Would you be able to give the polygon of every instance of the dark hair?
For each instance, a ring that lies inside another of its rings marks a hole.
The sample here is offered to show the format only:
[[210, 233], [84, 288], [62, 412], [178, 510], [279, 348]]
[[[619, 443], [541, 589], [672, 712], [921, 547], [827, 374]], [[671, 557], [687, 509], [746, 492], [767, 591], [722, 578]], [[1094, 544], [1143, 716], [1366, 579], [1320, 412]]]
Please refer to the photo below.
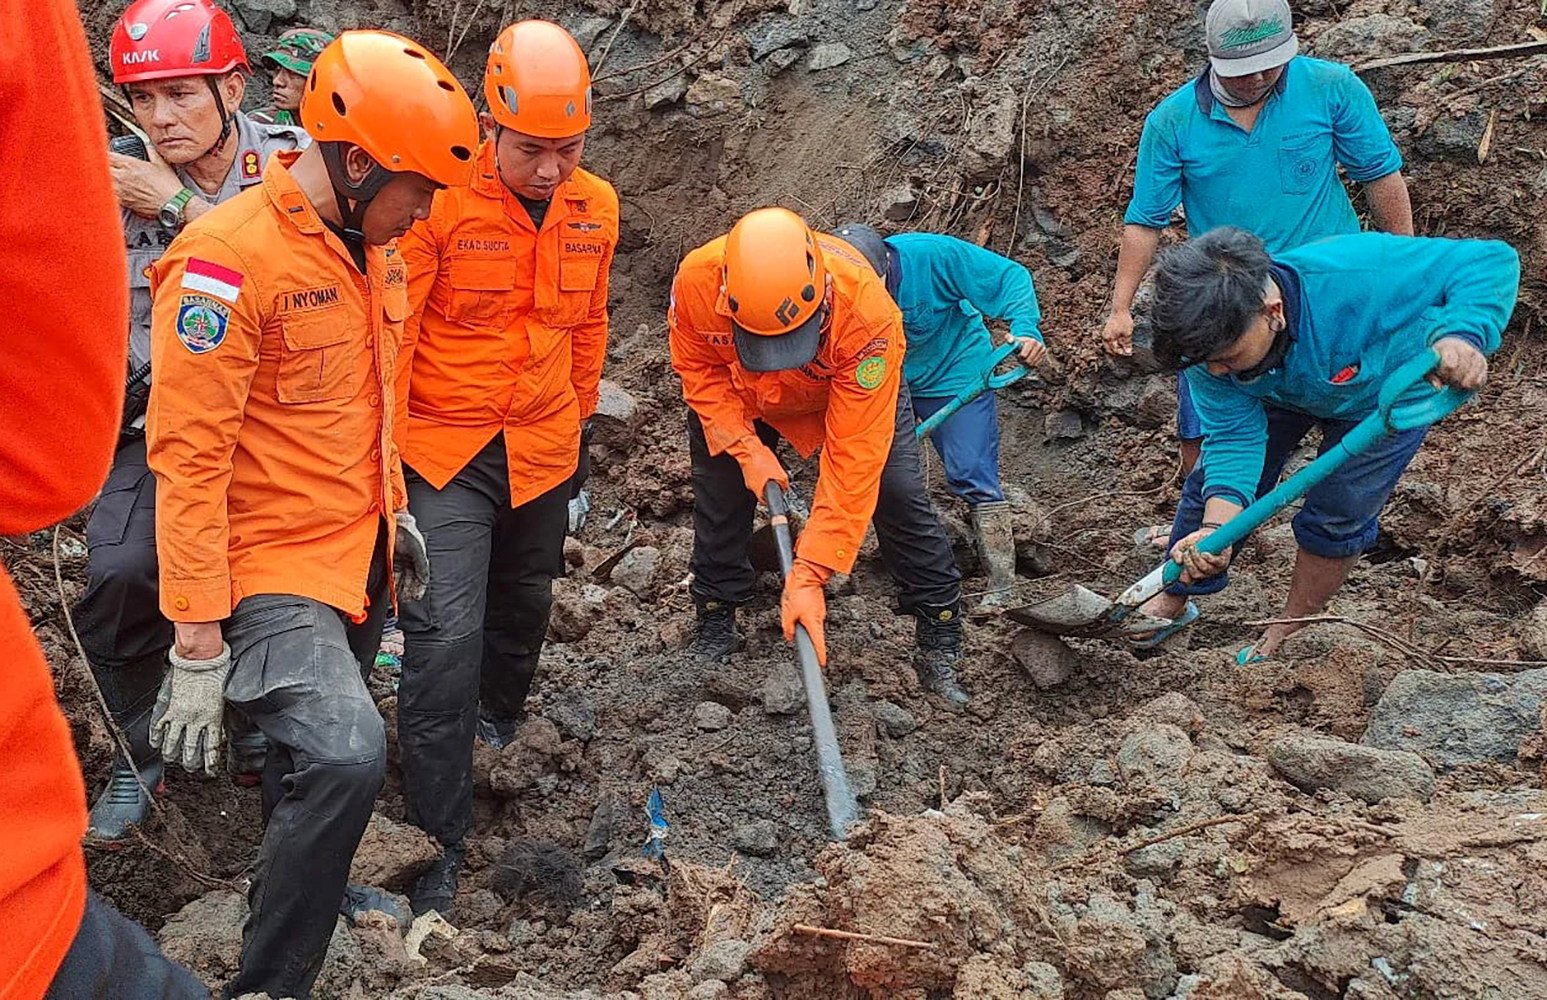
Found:
[[1154, 290], [1150, 310], [1154, 355], [1159, 363], [1173, 370], [1200, 363], [1242, 336], [1263, 304], [1265, 287], [1270, 276], [1270, 259], [1260, 238], [1246, 230], [1223, 226], [1161, 252], [1153, 281]]

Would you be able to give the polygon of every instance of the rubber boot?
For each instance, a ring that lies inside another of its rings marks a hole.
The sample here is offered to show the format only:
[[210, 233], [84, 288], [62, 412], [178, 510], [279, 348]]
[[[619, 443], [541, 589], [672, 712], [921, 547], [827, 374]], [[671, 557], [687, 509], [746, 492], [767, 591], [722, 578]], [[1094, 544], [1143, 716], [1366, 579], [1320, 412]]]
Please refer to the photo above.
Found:
[[964, 706], [971, 699], [957, 679], [956, 669], [961, 657], [963, 627], [958, 604], [944, 607], [920, 606], [915, 609], [915, 643], [914, 666], [920, 681], [925, 689], [941, 697], [954, 707]]
[[988, 575], [989, 591], [980, 603], [981, 607], [998, 608], [1012, 604], [1014, 600], [1016, 577], [1016, 558], [1011, 507], [1007, 501], [986, 502], [971, 508], [972, 520], [980, 555]]
[[508, 654], [501, 660], [508, 675], [506, 684], [496, 684], [487, 658], [483, 669], [476, 732], [477, 739], [494, 749], [501, 750], [515, 741], [516, 734], [525, 717], [524, 706], [538, 670], [541, 651], [540, 644], [537, 649], [523, 648]]
[[704, 662], [725, 663], [733, 653], [741, 651], [745, 646], [745, 638], [736, 625], [736, 607], [728, 602], [713, 600], [696, 601], [697, 613], [697, 632], [689, 648], [691, 655]]
[[145, 789], [156, 795], [164, 793], [163, 767], [160, 753], [150, 745], [149, 731], [154, 704], [153, 700], [119, 721], [138, 765], [134, 766], [119, 754], [115, 754], [114, 765], [106, 785], [89, 811], [87, 837], [91, 840], [110, 843], [123, 841], [131, 836], [130, 828], [143, 825], [149, 814], [151, 803]]
[[493, 714], [481, 707], [479, 708], [476, 734], [478, 740], [496, 750], [501, 750], [514, 743], [521, 721], [520, 717], [506, 717]]
[[412, 912], [415, 917], [432, 910], [438, 911], [442, 917], [450, 919], [458, 886], [460, 870], [465, 854], [465, 844], [459, 843], [443, 847], [441, 856], [415, 880], [408, 893]]

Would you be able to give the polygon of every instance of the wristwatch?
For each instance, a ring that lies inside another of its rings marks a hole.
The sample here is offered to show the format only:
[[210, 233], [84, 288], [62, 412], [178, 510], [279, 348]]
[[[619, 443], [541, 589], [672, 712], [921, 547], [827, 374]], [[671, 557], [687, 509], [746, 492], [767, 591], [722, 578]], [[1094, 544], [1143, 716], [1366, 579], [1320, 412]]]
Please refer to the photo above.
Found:
[[163, 205], [159, 212], [158, 217], [159, 224], [168, 232], [175, 233], [180, 230], [184, 223], [184, 212], [187, 204], [194, 196], [194, 192], [185, 186]]

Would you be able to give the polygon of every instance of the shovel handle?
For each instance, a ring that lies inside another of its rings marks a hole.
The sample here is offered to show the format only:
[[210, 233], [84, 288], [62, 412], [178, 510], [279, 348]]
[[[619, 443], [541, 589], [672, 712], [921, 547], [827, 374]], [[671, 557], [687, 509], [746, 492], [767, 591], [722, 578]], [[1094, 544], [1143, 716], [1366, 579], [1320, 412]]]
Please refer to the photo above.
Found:
[[988, 391], [994, 391], [1007, 387], [1027, 375], [1032, 370], [1023, 365], [1002, 374], [995, 374], [995, 370], [1000, 363], [1017, 353], [1019, 347], [1012, 341], [996, 349], [980, 379], [979, 383], [962, 392], [940, 409], [915, 427], [915, 439], [923, 440], [963, 407]]
[[[1451, 413], [1476, 394], [1447, 387], [1435, 388], [1425, 380], [1439, 363], [1438, 355], [1429, 348], [1388, 375], [1380, 389], [1377, 411], [1364, 418], [1332, 448], [1261, 497], [1199, 543], [1198, 551], [1211, 555], [1224, 552], [1250, 535], [1254, 530], [1313, 488], [1347, 461], [1390, 433], [1425, 427]], [[1122, 594], [1117, 603], [1126, 608], [1134, 608], [1181, 578], [1181, 565], [1169, 558]]]

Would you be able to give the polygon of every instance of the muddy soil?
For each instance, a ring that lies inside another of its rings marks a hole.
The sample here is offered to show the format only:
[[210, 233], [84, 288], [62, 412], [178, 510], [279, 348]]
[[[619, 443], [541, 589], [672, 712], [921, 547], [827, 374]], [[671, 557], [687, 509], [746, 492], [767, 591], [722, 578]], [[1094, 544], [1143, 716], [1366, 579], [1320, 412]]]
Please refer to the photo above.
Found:
[[[618, 391], [593, 453], [593, 517], [570, 551], [542, 676], [517, 747], [478, 755], [478, 822], [454, 921], [409, 948], [389, 929], [340, 926], [318, 997], [757, 998], [1508, 998], [1547, 997], [1547, 821], [1535, 656], [1547, 655], [1539, 604], [1547, 588], [1547, 349], [1540, 337], [1547, 241], [1540, 204], [1547, 177], [1542, 60], [1440, 64], [1367, 75], [1405, 155], [1421, 232], [1508, 238], [1524, 256], [1524, 295], [1483, 397], [1433, 432], [1392, 501], [1379, 542], [1331, 610], [1352, 623], [1308, 628], [1272, 663], [1241, 671], [1233, 655], [1280, 606], [1295, 546], [1284, 523], [1260, 531], [1198, 626], [1155, 655], [1101, 642], [1029, 643], [1002, 620], [973, 621], [964, 676], [976, 697], [959, 715], [922, 693], [909, 665], [911, 623], [891, 613], [892, 587], [870, 542], [854, 574], [831, 589], [829, 690], [848, 765], [870, 819], [846, 845], [829, 843], [798, 679], [778, 630], [774, 573], [742, 617], [751, 645], [732, 665], [711, 669], [686, 658], [690, 492], [681, 400], [667, 360], [663, 319], [667, 282], [679, 256], [757, 204], [786, 203], [823, 227], [848, 219], [954, 233], [1023, 259], [1035, 272], [1054, 363], [1004, 396], [1002, 466], [1021, 510], [1017, 543], [1028, 596], [1078, 582], [1111, 592], [1149, 568], [1130, 540], [1135, 526], [1168, 518], [1176, 497], [1169, 379], [1101, 356], [1097, 343], [1142, 115], [1201, 64], [1201, 6], [1179, 0], [1094, 7], [1062, 1], [640, 2], [521, 6], [569, 23], [599, 63], [597, 119], [586, 161], [620, 188], [625, 232], [613, 286], [614, 331], [607, 376]], [[92, 883], [213, 984], [229, 973], [239, 941], [242, 883], [261, 833], [255, 792], [173, 774], [163, 811], [138, 843], [89, 854]], [[1351, 62], [1404, 51], [1517, 43], [1540, 31], [1538, 5], [1517, 0], [1300, 4], [1307, 49]], [[429, 40], [470, 83], [509, 5], [245, 1], [234, 7], [259, 39], [296, 23], [387, 24]], [[61, 614], [48, 535], [1, 546], [55, 666], [90, 784], [106, 775], [109, 747]], [[395, 891], [423, 859], [392, 778], [362, 867]], [[959, 505], [930, 474], [972, 590], [982, 588]], [[665, 866], [642, 855], [649, 792], [660, 789], [669, 825]], [[60, 532], [64, 591], [73, 600], [85, 570], [79, 518]], [[813, 936], [796, 924], [905, 940], [903, 944]], [[81, 6], [100, 45], [113, 11], [90, 0]], [[392, 730], [392, 678], [372, 679]], [[1371, 755], [1339, 764], [1354, 743]]]

